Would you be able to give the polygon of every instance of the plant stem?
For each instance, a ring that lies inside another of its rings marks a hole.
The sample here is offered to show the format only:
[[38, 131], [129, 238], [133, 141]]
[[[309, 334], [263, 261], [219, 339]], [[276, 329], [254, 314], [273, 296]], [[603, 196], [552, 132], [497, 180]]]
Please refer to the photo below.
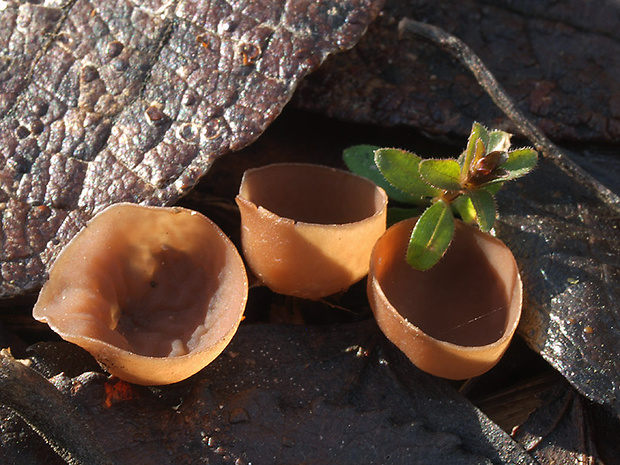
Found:
[[442, 200], [448, 204], [452, 204], [453, 201], [463, 194], [463, 192], [459, 191], [450, 191], [444, 190], [440, 196], [438, 197], [441, 201]]

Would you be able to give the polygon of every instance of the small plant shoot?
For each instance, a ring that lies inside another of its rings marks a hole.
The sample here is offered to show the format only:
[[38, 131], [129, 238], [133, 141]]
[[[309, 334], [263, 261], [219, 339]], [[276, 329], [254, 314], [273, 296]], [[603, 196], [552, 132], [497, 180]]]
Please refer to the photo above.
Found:
[[505, 182], [525, 175], [535, 167], [538, 157], [537, 152], [529, 147], [510, 150], [510, 134], [499, 130], [490, 131], [476, 121], [473, 125], [466, 149], [457, 159], [425, 159], [405, 150], [364, 145], [350, 147], [343, 152], [344, 160], [350, 170], [373, 181], [385, 189], [389, 197], [395, 201], [425, 207], [412, 232], [406, 256], [407, 262], [416, 269], [427, 270], [438, 262], [450, 245], [454, 232], [454, 214], [458, 215], [464, 222], [477, 224], [483, 232], [491, 231], [497, 215], [494, 196]]

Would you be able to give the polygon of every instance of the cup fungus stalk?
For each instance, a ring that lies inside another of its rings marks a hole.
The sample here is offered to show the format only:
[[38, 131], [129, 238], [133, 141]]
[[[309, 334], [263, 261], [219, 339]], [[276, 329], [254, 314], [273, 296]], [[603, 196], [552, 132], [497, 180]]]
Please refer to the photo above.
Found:
[[248, 281], [242, 260], [233, 244], [213, 222], [199, 213], [181, 208], [148, 207], [131, 204], [116, 204], [100, 212], [72, 239], [55, 260], [33, 310], [34, 318], [47, 324], [64, 339], [85, 348], [112, 374], [126, 381], [148, 385], [168, 384], [180, 381], [198, 372], [220, 354], [234, 335], [242, 317], [247, 299]]

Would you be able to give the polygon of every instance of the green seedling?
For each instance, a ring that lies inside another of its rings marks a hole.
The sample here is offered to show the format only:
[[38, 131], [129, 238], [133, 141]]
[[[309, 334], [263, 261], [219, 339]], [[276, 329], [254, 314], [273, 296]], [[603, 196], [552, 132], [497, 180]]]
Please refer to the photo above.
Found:
[[[441, 259], [452, 240], [454, 232], [454, 214], [459, 215], [463, 221], [476, 224], [484, 232], [490, 231], [495, 223], [497, 212], [494, 196], [506, 181], [515, 179], [526, 174], [534, 168], [537, 162], [537, 152], [529, 147], [510, 150], [510, 134], [499, 130], [489, 131], [479, 123], [474, 123], [465, 151], [456, 159], [425, 159], [405, 150], [364, 145], [355, 146], [344, 150], [344, 160], [350, 170], [369, 179], [384, 188], [391, 200], [427, 208], [420, 216], [412, 232], [406, 256], [407, 261], [412, 267], [422, 270], [429, 269]], [[401, 218], [407, 215], [407, 210], [400, 208], [394, 217]], [[415, 214], [415, 210], [410, 210], [411, 216]]]

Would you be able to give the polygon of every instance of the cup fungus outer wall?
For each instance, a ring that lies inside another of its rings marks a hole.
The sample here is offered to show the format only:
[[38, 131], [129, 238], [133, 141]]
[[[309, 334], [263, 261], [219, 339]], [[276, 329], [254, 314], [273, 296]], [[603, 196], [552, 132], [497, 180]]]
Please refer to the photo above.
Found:
[[370, 255], [375, 242], [386, 229], [387, 196], [384, 191], [368, 180], [345, 171], [318, 165], [287, 163], [281, 163], [248, 170], [244, 175], [236, 201], [241, 212], [243, 253], [247, 263], [263, 284], [278, 293], [312, 299], [320, 298], [346, 289], [367, 274]]
[[48, 281], [43, 287], [33, 310], [34, 319], [45, 322], [64, 339], [73, 342], [87, 350], [113, 374], [127, 381], [152, 385], [173, 383], [191, 376], [212, 361], [230, 341], [240, 323], [246, 303], [248, 285], [244, 265], [234, 245], [216, 225], [201, 214], [180, 208], [147, 207], [131, 204], [116, 204], [99, 213], [69, 243], [59, 255], [50, 269]]
[[378, 324], [386, 336], [419, 368], [434, 375], [451, 379], [465, 379], [485, 373], [497, 363], [507, 348], [517, 327], [521, 313], [522, 285], [517, 266], [510, 250], [499, 240], [457, 220], [455, 237], [446, 254], [433, 269], [425, 271], [414, 270], [406, 262], [406, 250], [410, 234], [417, 219], [409, 219], [392, 226], [377, 243], [373, 252], [367, 287], [369, 300]]

